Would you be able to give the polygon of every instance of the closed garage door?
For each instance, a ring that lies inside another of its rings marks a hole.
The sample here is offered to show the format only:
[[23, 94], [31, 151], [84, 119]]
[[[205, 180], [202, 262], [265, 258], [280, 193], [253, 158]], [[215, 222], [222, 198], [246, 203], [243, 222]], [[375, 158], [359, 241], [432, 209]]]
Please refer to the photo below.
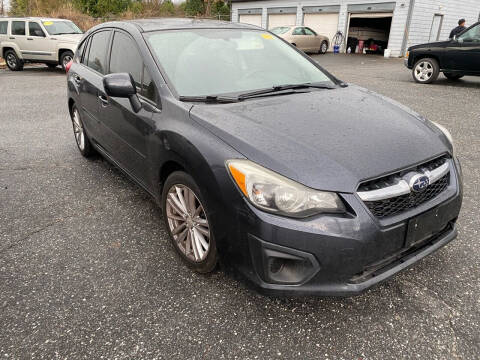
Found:
[[292, 26], [296, 25], [296, 14], [270, 14], [268, 17], [268, 29], [270, 29], [281, 26]]
[[245, 14], [239, 16], [239, 22], [242, 23], [254, 25], [261, 27], [262, 23], [262, 19], [261, 15], [255, 15]]
[[329, 14], [304, 14], [304, 25], [312, 29], [320, 35], [323, 35], [328, 37], [330, 41], [330, 50], [334, 49], [333, 48], [333, 39], [335, 35], [338, 30], [338, 25], [339, 13], [333, 13]]

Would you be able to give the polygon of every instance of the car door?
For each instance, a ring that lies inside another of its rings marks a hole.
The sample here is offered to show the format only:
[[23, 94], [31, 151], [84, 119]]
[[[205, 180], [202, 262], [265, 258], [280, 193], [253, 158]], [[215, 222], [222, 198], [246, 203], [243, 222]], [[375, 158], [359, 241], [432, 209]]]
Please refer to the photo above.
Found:
[[79, 90], [80, 106], [79, 106], [83, 122], [86, 129], [87, 133], [92, 140], [102, 147], [111, 148], [111, 141], [105, 134], [104, 129], [99, 120], [100, 106], [99, 96], [104, 96], [103, 81], [103, 77], [106, 73], [107, 65], [107, 54], [109, 47], [112, 30], [102, 30], [92, 34], [88, 39], [83, 42], [80, 46], [85, 48], [80, 62], [81, 66], [76, 67], [75, 72], [71, 75]]
[[38, 22], [34, 21], [28, 21], [28, 32], [27, 41], [28, 49], [26, 49], [29, 53], [29, 58], [33, 60], [52, 61], [57, 60], [53, 45], [52, 47], [52, 42], [46, 37], [46, 33]]
[[315, 32], [306, 26], [304, 29], [305, 37], [305, 43], [308, 50], [309, 51], [318, 51], [320, 48], [320, 43], [319, 38]]
[[454, 71], [461, 71], [471, 73], [480, 73], [480, 23], [464, 32], [455, 39], [451, 41], [445, 49], [444, 57], [444, 69]]
[[6, 20], [0, 20], [0, 48], [2, 43], [2, 42], [7, 41], [8, 37], [7, 35], [8, 25], [8, 21]]
[[28, 43], [26, 33], [26, 21], [15, 20], [11, 22], [11, 29], [10, 33], [9, 40], [13, 41], [18, 47], [20, 51], [22, 58], [26, 59], [30, 59], [30, 56], [28, 52]]
[[113, 143], [112, 156], [121, 166], [141, 183], [147, 185], [147, 136], [153, 132], [152, 116], [155, 109], [156, 91], [137, 45], [131, 36], [122, 30], [115, 30], [111, 48], [109, 67], [109, 73], [129, 73], [134, 79], [138, 94], [143, 105], [139, 112], [135, 113], [128, 98], [106, 97], [101, 101], [100, 120], [109, 133], [110, 138]]
[[307, 45], [305, 41], [305, 35], [304, 28], [302, 27], [296, 27], [292, 32], [292, 41], [296, 46], [298, 48], [304, 51], [305, 51]]

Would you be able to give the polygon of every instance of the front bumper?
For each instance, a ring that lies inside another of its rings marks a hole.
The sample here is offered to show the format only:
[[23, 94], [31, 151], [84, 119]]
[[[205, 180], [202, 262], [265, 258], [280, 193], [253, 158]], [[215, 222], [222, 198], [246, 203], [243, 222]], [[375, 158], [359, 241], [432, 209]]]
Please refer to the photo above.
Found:
[[[342, 216], [324, 215], [311, 219], [299, 220], [280, 217], [262, 212], [246, 203], [249, 211], [242, 211], [238, 218], [241, 231], [242, 243], [248, 243], [248, 255], [243, 258], [239, 268], [241, 272], [258, 291], [266, 295], [285, 296], [320, 295], [325, 296], [349, 296], [359, 294], [410, 266], [453, 240], [457, 235], [455, 223], [461, 208], [462, 198], [461, 180], [458, 171], [452, 171], [450, 185], [442, 194], [428, 202], [399, 216], [388, 219], [378, 219], [373, 216], [359, 198], [351, 193], [342, 195], [345, 201], [351, 208], [351, 214]], [[411, 235], [413, 226], [422, 228], [424, 236], [413, 241]]]
[[409, 65], [409, 58], [404, 58], [404, 66], [410, 69], [412, 69], [412, 66]]

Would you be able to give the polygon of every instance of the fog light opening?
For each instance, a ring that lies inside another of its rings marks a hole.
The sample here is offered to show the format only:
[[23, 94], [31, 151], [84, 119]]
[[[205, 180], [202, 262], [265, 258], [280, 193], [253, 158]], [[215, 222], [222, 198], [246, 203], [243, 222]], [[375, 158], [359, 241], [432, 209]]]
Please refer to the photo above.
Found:
[[267, 276], [272, 282], [279, 283], [301, 283], [312, 273], [312, 265], [308, 259], [302, 259], [304, 258], [290, 256], [281, 254], [280, 256], [267, 256]]

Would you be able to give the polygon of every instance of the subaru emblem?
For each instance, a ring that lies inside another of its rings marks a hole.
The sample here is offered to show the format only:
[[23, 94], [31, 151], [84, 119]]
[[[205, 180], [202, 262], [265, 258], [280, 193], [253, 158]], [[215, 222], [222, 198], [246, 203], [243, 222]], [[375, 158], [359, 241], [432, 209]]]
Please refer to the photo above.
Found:
[[429, 177], [423, 174], [416, 174], [410, 179], [410, 183], [409, 184], [412, 191], [417, 192], [422, 192], [429, 186], [430, 182]]

